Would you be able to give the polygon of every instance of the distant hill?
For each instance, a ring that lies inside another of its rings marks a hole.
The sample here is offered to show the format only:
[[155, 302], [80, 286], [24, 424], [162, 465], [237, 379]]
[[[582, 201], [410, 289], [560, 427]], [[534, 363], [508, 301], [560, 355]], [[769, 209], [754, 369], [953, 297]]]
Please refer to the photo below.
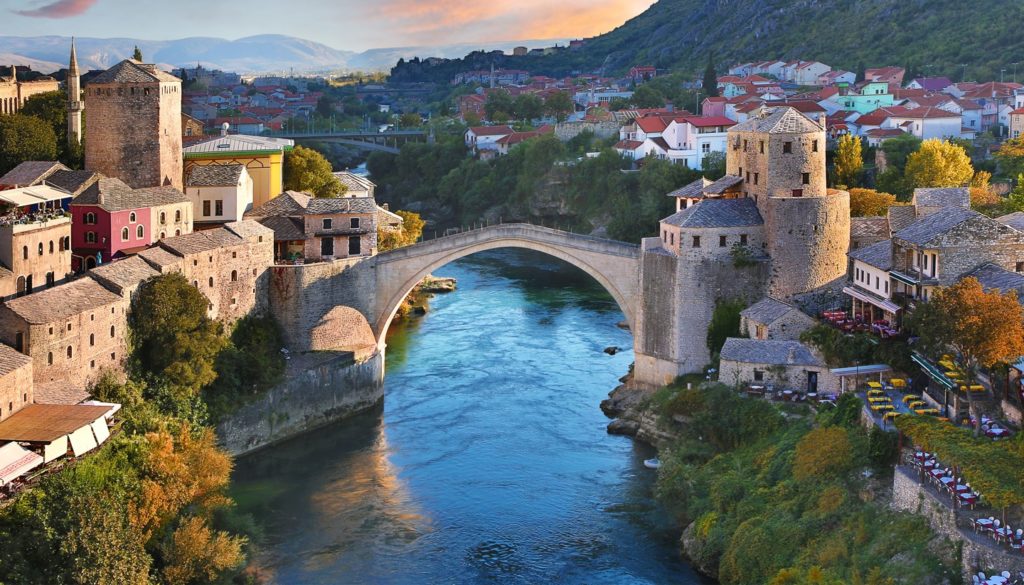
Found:
[[[968, 79], [998, 79], [1002, 68], [1009, 80], [1015, 60], [1023, 62], [1017, 73], [1024, 79], [1024, 35], [1019, 34], [1019, 24], [1024, 18], [1024, 3], [1019, 0], [770, 0], [660, 0], [650, 8], [609, 33], [589, 39], [580, 51], [562, 51], [554, 55], [500, 58], [497, 66], [521, 68], [538, 74], [559, 75], [577, 71], [603, 70], [607, 74], [622, 73], [634, 64], [653, 64], [660, 68], [696, 72], [703, 68], [709, 54], [714, 54], [721, 73], [730, 64], [743, 60], [790, 59], [819, 60], [835, 67], [855, 70], [861, 60], [867, 65], [910, 65], [915, 72], [950, 76], [958, 80], [966, 63]], [[464, 69], [476, 68], [480, 63], [479, 55], [471, 58]]]
[[[466, 44], [431, 47], [409, 47], [372, 49], [361, 53], [335, 49], [317, 42], [283, 35], [260, 35], [234, 40], [204, 37], [196, 37], [165, 41], [152, 41], [128, 38], [99, 39], [95, 38], [75, 38], [80, 68], [87, 69], [105, 69], [119, 61], [131, 56], [135, 46], [139, 46], [146, 60], [166, 67], [193, 66], [198, 62], [205, 67], [242, 73], [327, 71], [343, 69], [388, 70], [400, 59], [420, 56], [460, 57], [480, 47]], [[71, 38], [61, 36], [21, 37], [0, 35], [0, 64], [31, 65], [34, 70], [48, 73], [67, 66]], [[552, 45], [555, 41], [549, 40], [498, 42], [485, 45], [487, 49], [510, 50], [513, 46], [522, 45], [530, 47]]]

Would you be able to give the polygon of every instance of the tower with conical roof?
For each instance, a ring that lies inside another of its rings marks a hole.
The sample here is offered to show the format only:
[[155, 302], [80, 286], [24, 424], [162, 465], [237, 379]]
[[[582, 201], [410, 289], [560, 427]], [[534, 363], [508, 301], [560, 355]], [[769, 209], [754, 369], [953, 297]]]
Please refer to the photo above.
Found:
[[82, 113], [84, 109], [84, 103], [81, 98], [80, 75], [77, 60], [74, 38], [72, 38], [69, 65], [66, 83], [68, 97], [67, 118], [67, 135], [69, 146], [74, 147], [81, 144], [82, 122]]

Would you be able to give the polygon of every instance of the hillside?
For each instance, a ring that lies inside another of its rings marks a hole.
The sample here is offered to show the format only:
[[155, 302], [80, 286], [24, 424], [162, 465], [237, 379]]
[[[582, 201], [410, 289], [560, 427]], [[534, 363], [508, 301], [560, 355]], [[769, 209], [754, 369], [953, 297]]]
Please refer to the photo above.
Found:
[[[819, 60], [836, 67], [855, 70], [861, 60], [867, 65], [911, 65], [914, 70], [960, 78], [963, 64], [967, 64], [968, 79], [998, 79], [1002, 67], [1010, 79], [1014, 58], [1024, 50], [1024, 37], [1017, 34], [1016, 25], [1024, 16], [1024, 4], [1016, 0], [979, 0], [969, 3], [956, 0], [660, 0], [643, 13], [609, 33], [590, 39], [580, 51], [565, 50], [550, 56], [503, 57], [496, 60], [496, 66], [527, 69], [534, 73], [553, 75], [602, 69], [607, 74], [622, 73], [634, 64], [653, 64], [661, 68], [695, 72], [702, 67], [711, 52], [722, 69], [733, 62], [774, 58]], [[476, 55], [466, 63], [468, 69], [492, 58]], [[454, 62], [453, 69], [463, 69]]]

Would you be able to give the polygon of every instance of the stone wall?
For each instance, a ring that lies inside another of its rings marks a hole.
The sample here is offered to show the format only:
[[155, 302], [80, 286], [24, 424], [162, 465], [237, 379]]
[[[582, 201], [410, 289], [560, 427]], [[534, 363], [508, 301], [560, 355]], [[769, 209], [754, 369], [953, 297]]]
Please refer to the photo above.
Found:
[[772, 259], [770, 295], [781, 300], [787, 300], [796, 295], [814, 290], [830, 283], [845, 279], [848, 264], [847, 253], [850, 235], [849, 194], [841, 191], [833, 191], [823, 197], [774, 197], [769, 200], [766, 228], [768, 252]]
[[31, 359], [10, 347], [0, 345], [0, 387], [0, 421], [4, 420], [34, 400], [32, 379], [33, 375]]
[[376, 404], [383, 398], [383, 380], [384, 356], [382, 352], [375, 353], [364, 361], [353, 361], [351, 354], [342, 352], [318, 352], [293, 359], [302, 362], [290, 364], [285, 381], [257, 401], [244, 406], [218, 425], [217, 432], [221, 445], [233, 455], [241, 455], [355, 414]]
[[[798, 391], [804, 391], [808, 389], [808, 372], [817, 373], [817, 386], [818, 392], [828, 391], [839, 392], [839, 382], [837, 377], [832, 375], [828, 367], [822, 366], [797, 365], [793, 366], [775, 366], [771, 364], [730, 361], [723, 359], [720, 364], [719, 381], [732, 386], [737, 386], [748, 383], [765, 385], [769, 384], [774, 385], [776, 391], [786, 389]], [[755, 380], [755, 371], [762, 371], [762, 380]]]
[[898, 510], [905, 511], [922, 516], [927, 519], [934, 532], [956, 543], [961, 543], [962, 572], [965, 582], [970, 582], [972, 574], [983, 571], [987, 574], [1008, 570], [1014, 574], [1024, 570], [1024, 557], [1018, 553], [1012, 554], [1006, 549], [994, 545], [989, 538], [976, 536], [966, 525], [966, 518], [961, 518], [959, 525], [955, 512], [945, 502], [941, 502], [938, 497], [919, 482], [915, 470], [902, 466], [897, 466], [894, 474], [892, 507]]
[[44, 222], [11, 225], [0, 227], [0, 261], [11, 269], [10, 279], [0, 276], [0, 299], [6, 299], [18, 293], [18, 278], [31, 279], [32, 290], [40, 290], [47, 287], [47, 275], [52, 275], [53, 282], [49, 285], [63, 283], [71, 271], [72, 252], [70, 248], [71, 223], [69, 218], [64, 217]]
[[603, 122], [565, 122], [556, 124], [554, 132], [556, 137], [563, 142], [568, 141], [582, 133], [588, 131], [594, 132], [595, 137], [603, 139], [618, 135], [621, 125], [620, 123], [613, 121], [607, 121]]

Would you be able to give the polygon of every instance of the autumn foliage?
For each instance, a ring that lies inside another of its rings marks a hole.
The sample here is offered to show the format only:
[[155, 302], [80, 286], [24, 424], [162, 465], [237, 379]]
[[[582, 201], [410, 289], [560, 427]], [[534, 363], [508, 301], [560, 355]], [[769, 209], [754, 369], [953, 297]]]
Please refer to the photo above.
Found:
[[850, 198], [850, 209], [851, 217], [869, 217], [886, 216], [889, 206], [898, 205], [895, 195], [870, 189], [862, 188], [854, 188], [849, 190]]
[[839, 477], [850, 469], [854, 462], [854, 450], [846, 430], [841, 427], [833, 426], [815, 428], [806, 434], [796, 446], [793, 464], [793, 472], [795, 480], [802, 481]]
[[930, 139], [922, 142], [919, 150], [909, 155], [905, 169], [905, 177], [913, 188], [927, 188], [958, 187], [967, 185], [975, 174], [968, 155], [962, 146], [944, 140]]

